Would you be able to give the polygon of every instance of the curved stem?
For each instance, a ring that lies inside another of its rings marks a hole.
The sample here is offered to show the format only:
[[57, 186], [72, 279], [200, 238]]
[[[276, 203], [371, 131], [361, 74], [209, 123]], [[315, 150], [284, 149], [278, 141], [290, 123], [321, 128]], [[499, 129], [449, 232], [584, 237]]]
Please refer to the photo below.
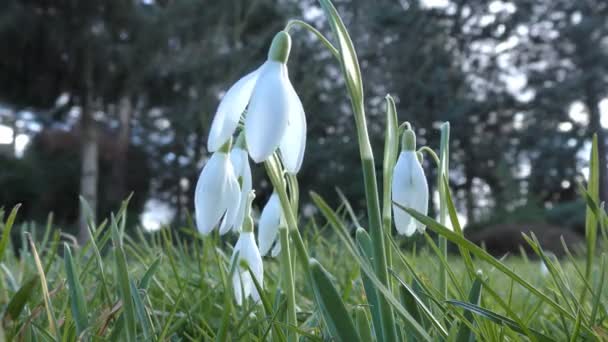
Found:
[[340, 58], [339, 52], [323, 34], [311, 25], [301, 20], [293, 19], [288, 22], [284, 30], [288, 32], [293, 26], [298, 25], [304, 28], [315, 35], [326, 47], [332, 54], [332, 55], [339, 60]]
[[440, 159], [434, 150], [433, 150], [427, 146], [423, 146], [418, 151], [420, 152], [424, 152], [428, 153], [432, 157], [435, 162], [438, 169], [442, 166], [441, 165]]

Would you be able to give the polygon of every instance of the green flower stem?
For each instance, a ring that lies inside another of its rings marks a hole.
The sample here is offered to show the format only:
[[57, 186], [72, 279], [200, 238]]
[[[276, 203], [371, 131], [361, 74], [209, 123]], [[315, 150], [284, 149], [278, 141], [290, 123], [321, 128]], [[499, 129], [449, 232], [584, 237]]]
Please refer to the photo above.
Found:
[[439, 158], [437, 154], [432, 149], [427, 146], [423, 146], [417, 151], [421, 152], [425, 152], [429, 154], [433, 159], [435, 162], [437, 167], [439, 168], [441, 163]]
[[[447, 190], [444, 185], [443, 179], [449, 179], [449, 144], [450, 126], [449, 122], [444, 122], [441, 127], [440, 152], [439, 158], [440, 160], [440, 165], [438, 172], [437, 184], [439, 191], [439, 223], [445, 227], [447, 215], [447, 205], [446, 192]], [[447, 275], [447, 271], [444, 264], [440, 264], [440, 290], [446, 300], [448, 298]], [[447, 245], [447, 241], [445, 237], [441, 236], [439, 238], [439, 247], [446, 261], [448, 257]]]
[[[287, 227], [281, 226], [279, 229], [281, 248], [281, 267], [282, 279], [287, 297], [287, 323], [293, 326], [297, 326], [296, 302], [295, 299], [295, 288], [292, 265], [288, 232]], [[287, 333], [288, 341], [290, 342], [298, 340], [297, 332], [295, 330], [287, 328]]]
[[285, 182], [282, 176], [282, 170], [280, 169], [278, 161], [275, 154], [275, 157], [271, 158], [264, 163], [271, 182], [279, 197], [283, 213], [285, 217], [289, 233], [292, 233], [292, 239], [295, 245], [298, 257], [297, 258], [305, 271], [308, 280], [311, 281], [308, 262], [309, 258], [305, 245], [299, 232], [296, 218], [288, 196]]
[[[444, 174], [447, 180], [448, 172], [447, 160], [448, 156], [449, 124], [446, 125], [448, 126], [442, 125], [441, 132], [440, 155], [438, 156], [432, 149], [427, 146], [422, 147], [417, 151], [421, 152], [425, 152], [432, 157], [437, 167], [437, 187], [439, 194], [440, 207], [439, 214], [439, 222], [443, 225], [445, 225], [447, 210], [445, 203], [446, 199], [446, 190], [443, 185], [443, 180]], [[440, 281], [440, 291], [447, 299], [447, 271], [444, 265], [440, 263], [439, 283]], [[443, 256], [447, 261], [447, 240], [441, 236], [439, 238], [439, 248]]]
[[[364, 179], [370, 235], [373, 242], [374, 262], [374, 268], [381, 283], [390, 288], [388, 278], [387, 261], [385, 249], [384, 232], [379, 200], [378, 188], [373, 154], [366, 124], [366, 119], [364, 107], [364, 97], [360, 70], [354, 47], [346, 29], [333, 4], [328, 0], [319, 0], [321, 6], [324, 10], [329, 21], [339, 46], [341, 50], [336, 50], [322, 34], [308, 24], [302, 25], [313, 32], [331, 52], [341, 65], [354, 114]], [[382, 322], [385, 341], [397, 341], [393, 311], [385, 296], [379, 296], [379, 307], [382, 314]], [[283, 200], [279, 191], [281, 202], [287, 204], [287, 195]], [[299, 234], [294, 234], [297, 248]], [[305, 258], [301, 263], [306, 263], [309, 258]]]
[[[366, 124], [366, 119], [363, 104], [363, 100], [356, 102], [351, 95], [351, 101], [355, 116], [355, 121], [358, 134], [358, 140], [363, 171], [370, 233], [374, 248], [374, 267], [378, 277], [381, 282], [390, 289], [388, 278], [387, 261], [385, 247], [383, 225], [381, 217], [377, 183], [376, 178], [375, 164]], [[379, 296], [379, 305], [383, 313], [382, 320], [384, 336], [387, 341], [397, 341], [396, 334], [394, 317], [392, 309], [384, 296]]]
[[[387, 114], [387, 120], [385, 138], [385, 144], [383, 160], [382, 209], [382, 217], [383, 227], [388, 240], [390, 240], [392, 228], [392, 215], [391, 190], [393, 174], [394, 169], [398, 153], [399, 129], [395, 103], [393, 98], [389, 95], [386, 96]], [[392, 253], [390, 248], [386, 248], [387, 267], [392, 268]]]
[[324, 35], [315, 28], [309, 24], [301, 20], [293, 19], [288, 22], [284, 30], [288, 32], [293, 26], [298, 25], [304, 28], [315, 35], [326, 48], [333, 54], [335, 58], [340, 59], [340, 56], [338, 51]]

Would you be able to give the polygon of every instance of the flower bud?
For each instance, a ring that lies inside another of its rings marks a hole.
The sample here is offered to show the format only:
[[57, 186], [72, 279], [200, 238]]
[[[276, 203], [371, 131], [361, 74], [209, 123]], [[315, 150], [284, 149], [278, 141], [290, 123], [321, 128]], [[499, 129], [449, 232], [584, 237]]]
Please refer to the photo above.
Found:
[[289, 34], [285, 31], [280, 31], [274, 37], [269, 50], [268, 55], [268, 60], [276, 61], [285, 64], [288, 60], [291, 47], [291, 38]]

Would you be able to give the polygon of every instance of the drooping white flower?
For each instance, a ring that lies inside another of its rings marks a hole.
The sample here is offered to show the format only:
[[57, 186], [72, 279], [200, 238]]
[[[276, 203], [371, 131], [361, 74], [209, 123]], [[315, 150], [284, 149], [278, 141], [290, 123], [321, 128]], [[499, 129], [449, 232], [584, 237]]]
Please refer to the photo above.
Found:
[[[405, 130], [404, 137], [409, 134], [409, 139], [413, 139], [413, 146], [411, 141], [405, 145], [405, 147], [400, 154], [394, 169], [392, 183], [392, 201], [404, 207], [411, 208], [425, 215], [428, 213], [428, 205], [429, 193], [427, 181], [422, 167], [417, 157], [415, 150], [415, 136], [411, 130]], [[393, 208], [394, 220], [396, 228], [399, 233], [410, 237], [417, 230], [421, 232], [425, 230], [425, 225], [416, 220], [404, 210], [393, 204]]]
[[256, 163], [264, 162], [276, 149], [280, 148], [282, 160], [288, 172], [297, 173], [301, 167], [306, 140], [306, 120], [302, 104], [289, 79], [286, 63], [288, 58], [291, 44], [291, 37], [285, 32], [281, 31], [274, 38], [269, 51], [268, 60], [257, 69], [236, 82], [228, 91], [221, 101], [212, 123], [211, 130], [209, 134], [208, 149], [213, 152], [233, 135], [243, 112], [247, 109], [245, 121], [245, 131], [249, 154]]
[[208, 150], [213, 152], [220, 148], [227, 140], [231, 138], [235, 131], [242, 114], [247, 106], [258, 77], [260, 68], [243, 77], [230, 87], [221, 100], [215, 115], [213, 119], [208, 137]]
[[226, 151], [221, 150], [214, 153], [203, 168], [198, 180], [195, 191], [195, 200], [196, 224], [199, 231], [205, 235], [209, 234], [221, 221], [220, 230], [221, 234], [225, 233], [234, 223], [238, 213], [240, 198], [240, 188], [229, 157]]
[[280, 242], [278, 238], [278, 232], [281, 221], [282, 211], [278, 193], [274, 192], [273, 193], [263, 209], [259, 220], [258, 229], [258, 241], [261, 255], [265, 256], [269, 252], [276, 240], [276, 245], [271, 254], [274, 258], [280, 251]]
[[259, 284], [263, 287], [263, 264], [261, 256], [255, 241], [253, 231], [242, 231], [234, 248], [232, 259], [233, 263], [238, 252], [238, 257], [236, 270], [232, 278], [234, 292], [237, 304], [241, 305], [244, 300], [250, 296], [256, 303], [260, 303], [260, 296], [248, 270], [242, 263], [246, 263], [248, 265]]
[[295, 174], [300, 170], [303, 160], [305, 150], [307, 125], [304, 110], [300, 100], [290, 83], [288, 89], [291, 94], [289, 98], [290, 101], [288, 115], [288, 124], [284, 135], [279, 145], [281, 156], [285, 169], [291, 174]]
[[247, 151], [237, 145], [232, 150], [230, 154], [230, 159], [232, 163], [236, 178], [240, 186], [240, 201], [237, 215], [232, 226], [225, 229], [232, 228], [236, 233], [241, 226], [245, 217], [247, 202], [247, 197], [252, 189], [252, 176], [250, 166], [249, 164]]

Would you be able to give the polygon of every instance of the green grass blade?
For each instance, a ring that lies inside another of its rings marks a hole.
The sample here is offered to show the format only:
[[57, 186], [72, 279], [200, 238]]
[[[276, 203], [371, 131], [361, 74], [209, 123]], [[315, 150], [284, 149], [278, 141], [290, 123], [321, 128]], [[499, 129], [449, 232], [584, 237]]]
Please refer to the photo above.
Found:
[[490, 264], [547, 303], [559, 312], [574, 320], [575, 318], [573, 314], [569, 312], [541, 291], [518, 275], [501, 262], [493, 257], [486, 251], [460, 235], [454, 232], [430, 218], [410, 208], [406, 208], [396, 204], [430, 229], [441, 235], [446, 237], [450, 241], [465, 248], [482, 260]]
[[362, 341], [373, 341], [373, 339], [369, 321], [365, 309], [362, 307], [358, 307], [356, 310], [356, 318], [358, 333]]
[[[340, 221], [335, 213], [323, 199], [318, 194], [311, 192], [311, 197], [313, 201], [321, 211], [330, 224], [335, 230], [338, 236], [347, 248], [347, 250], [355, 259], [358, 263], [361, 269], [377, 289], [379, 298], [383, 296], [386, 300], [401, 317], [409, 330], [416, 335], [417, 340], [431, 341], [431, 337], [428, 334], [413, 318], [403, 307], [399, 301], [394, 297], [392, 293], [378, 278], [372, 268], [368, 264], [366, 260], [357, 252], [348, 232]], [[447, 336], [446, 331], [440, 331], [442, 335]], [[386, 326], [383, 321], [383, 327]]]
[[2, 237], [0, 241], [0, 262], [2, 262], [4, 258], [5, 252], [8, 247], [11, 237], [11, 231], [17, 214], [21, 204], [17, 204], [12, 210], [2, 228]]
[[347, 342], [355, 342], [360, 341], [360, 338], [341, 297], [337, 290], [334, 286], [328, 274], [325, 270], [315, 259], [310, 259], [310, 268], [314, 286], [314, 291], [316, 291], [320, 300], [320, 310], [329, 329], [330, 335], [340, 341]]
[[[497, 324], [507, 326], [513, 330], [521, 334], [525, 335], [526, 333], [518, 323], [514, 321], [509, 318], [496, 313], [473, 304], [460, 301], [448, 300], [447, 303], [459, 307], [476, 314], [489, 320]], [[541, 333], [528, 327], [527, 329], [531, 332], [538, 341], [543, 342], [548, 342], [554, 340]]]
[[130, 288], [138, 320], [140, 324], [144, 336], [144, 340], [147, 341], [151, 339], [153, 334], [152, 325], [150, 318], [147, 312], [137, 287], [132, 280], [130, 283]]
[[88, 311], [83, 289], [79, 279], [78, 273], [75, 266], [72, 255], [71, 250], [67, 244], [64, 244], [64, 257], [66, 272], [66, 276], [69, 287], [70, 302], [72, 313], [76, 326], [78, 336], [82, 336], [81, 334], [88, 328]]
[[154, 275], [157, 271], [160, 265], [162, 256], [161, 258], [160, 255], [150, 266], [144, 275], [141, 279], [139, 284], [139, 288], [144, 290], [148, 289], [150, 283]]
[[[480, 278], [476, 278], [472, 285], [469, 293], [468, 302], [475, 305], [479, 306], [481, 298], [482, 282]], [[463, 323], [459, 330], [456, 338], [456, 342], [467, 342], [474, 341], [475, 337], [474, 333], [467, 324]], [[472, 325], [474, 323], [474, 319], [471, 311], [467, 310], [464, 315], [465, 319]], [[481, 276], [481, 274], [478, 275]]]
[[33, 277], [26, 282], [25, 282], [13, 296], [10, 301], [3, 316], [3, 321], [14, 321], [18, 318], [28, 301], [32, 298], [32, 294], [38, 283], [37, 277]]
[[[384, 341], [381, 320], [381, 314], [378, 302], [378, 294], [372, 282], [365, 273], [361, 273], [361, 276], [368, 304], [369, 303], [373, 326], [377, 341]], [[358, 247], [369, 263], [370, 268], [373, 264], [371, 259], [373, 254], [371, 238], [363, 228], [358, 228], [356, 232], [356, 238]]]
[[136, 315], [131, 292], [131, 288], [129, 274], [124, 250], [121, 237], [115, 220], [112, 218], [111, 230], [112, 228], [113, 251], [114, 255], [116, 278], [119, 292], [123, 305], [123, 312], [122, 316], [124, 319], [126, 339], [128, 341], [136, 341]]

